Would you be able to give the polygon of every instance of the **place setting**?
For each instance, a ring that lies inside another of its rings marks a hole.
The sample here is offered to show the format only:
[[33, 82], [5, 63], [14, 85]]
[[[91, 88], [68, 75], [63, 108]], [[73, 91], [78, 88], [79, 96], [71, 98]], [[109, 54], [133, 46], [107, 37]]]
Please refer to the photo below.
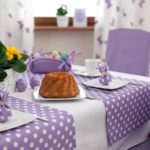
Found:
[[[76, 72], [78, 71], [74, 72], [74, 73], [76, 77], [79, 82], [80, 83], [81, 83], [83, 88], [87, 91], [99, 91], [105, 94], [111, 94], [115, 91], [119, 91], [118, 90], [128, 86], [130, 85], [133, 86], [142, 86], [142, 84], [135, 81], [133, 81], [123, 78], [115, 77], [111, 75], [108, 64], [104, 61], [102, 61], [98, 59], [89, 59], [85, 60], [85, 69], [83, 70], [80, 70], [80, 73]], [[83, 73], [86, 69], [86, 73], [80, 74], [83, 71]]]
[[15, 109], [11, 108], [7, 103], [8, 98], [9, 94], [7, 90], [3, 87], [0, 87], [0, 109], [1, 107], [0, 112], [0, 132], [6, 131], [12, 129], [26, 124], [35, 120], [36, 118], [37, 120], [37, 116], [34, 115], [29, 113], [25, 112]]

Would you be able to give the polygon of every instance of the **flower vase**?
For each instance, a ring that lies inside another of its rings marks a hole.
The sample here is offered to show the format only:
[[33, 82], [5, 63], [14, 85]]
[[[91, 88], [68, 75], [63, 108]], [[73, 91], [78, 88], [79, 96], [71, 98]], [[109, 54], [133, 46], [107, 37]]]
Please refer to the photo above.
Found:
[[60, 27], [68, 27], [69, 22], [69, 18], [66, 16], [57, 16], [57, 26]]
[[15, 75], [15, 71], [14, 73], [13, 69], [8, 69], [4, 71], [8, 72], [7, 73], [7, 76], [4, 80], [3, 82], [0, 82], [0, 86], [1, 86], [5, 87], [8, 91], [10, 93], [15, 92], [15, 85], [16, 87], [15, 82], [16, 84]]

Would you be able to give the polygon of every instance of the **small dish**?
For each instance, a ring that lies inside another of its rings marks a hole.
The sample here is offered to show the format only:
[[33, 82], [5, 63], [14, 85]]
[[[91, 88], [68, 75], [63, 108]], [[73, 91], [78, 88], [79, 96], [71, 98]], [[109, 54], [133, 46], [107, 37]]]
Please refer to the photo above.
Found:
[[54, 100], [59, 101], [61, 101], [66, 100], [64, 101], [71, 100], [75, 100], [84, 99], [86, 96], [84, 89], [79, 85], [78, 86], [80, 91], [79, 95], [75, 96], [77, 97], [65, 98], [45, 98], [39, 95], [39, 90], [40, 86], [36, 87], [33, 92], [33, 96], [35, 100], [39, 101], [43, 101], [44, 100], [45, 101], [49, 101], [47, 100], [52, 101], [56, 101]]
[[81, 70], [73, 69], [73, 73], [81, 76], [92, 77], [96, 77], [100, 76], [100, 73], [92, 74], [88, 74], [85, 69]]
[[36, 119], [36, 117], [34, 115], [20, 111], [12, 109], [12, 115], [7, 122], [1, 123], [0, 124], [0, 132], [1, 132], [11, 129], [24, 125]]
[[112, 90], [116, 89], [126, 86], [129, 82], [129, 81], [118, 79], [112, 79], [112, 80], [108, 85], [104, 85], [100, 83], [98, 79], [94, 79], [81, 83], [83, 84], [90, 87], [101, 88], [99, 89]]

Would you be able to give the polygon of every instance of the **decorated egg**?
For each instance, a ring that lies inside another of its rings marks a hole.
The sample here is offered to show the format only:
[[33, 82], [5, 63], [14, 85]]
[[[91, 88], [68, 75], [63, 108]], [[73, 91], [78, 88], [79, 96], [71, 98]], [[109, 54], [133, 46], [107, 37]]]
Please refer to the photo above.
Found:
[[16, 88], [18, 92], [24, 92], [27, 88], [27, 84], [25, 80], [23, 79], [18, 79], [16, 82]]
[[63, 61], [67, 61], [68, 56], [65, 54], [61, 54], [60, 57], [61, 60]]
[[30, 85], [33, 90], [36, 86], [40, 86], [40, 80], [38, 76], [33, 76], [30, 81]]

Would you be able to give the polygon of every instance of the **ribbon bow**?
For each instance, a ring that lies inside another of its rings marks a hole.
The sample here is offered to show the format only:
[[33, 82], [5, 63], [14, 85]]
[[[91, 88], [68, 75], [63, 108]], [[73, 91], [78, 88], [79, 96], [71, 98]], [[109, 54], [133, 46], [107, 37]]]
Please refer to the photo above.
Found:
[[76, 51], [72, 51], [68, 56], [67, 60], [61, 63], [59, 67], [57, 68], [60, 69], [63, 67], [65, 67], [65, 70], [68, 71], [70, 70], [72, 62], [73, 63], [75, 59], [75, 57], [76, 57], [80, 55], [81, 53]]

